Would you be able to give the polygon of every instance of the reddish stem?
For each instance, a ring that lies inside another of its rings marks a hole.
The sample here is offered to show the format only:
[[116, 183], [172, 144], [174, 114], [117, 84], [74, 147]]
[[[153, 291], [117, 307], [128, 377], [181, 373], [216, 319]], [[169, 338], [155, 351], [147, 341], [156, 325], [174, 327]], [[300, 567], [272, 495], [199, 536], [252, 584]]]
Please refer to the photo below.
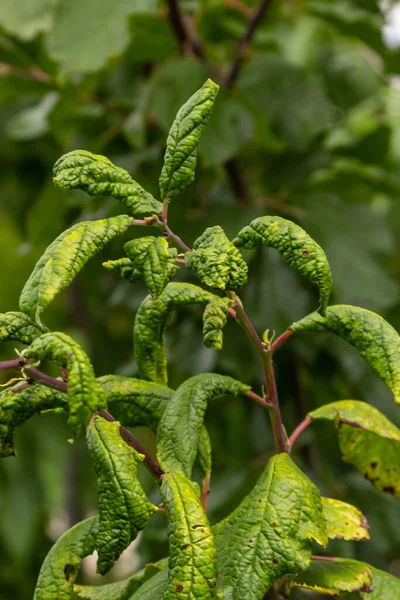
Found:
[[254, 400], [261, 405], [265, 407], [269, 407], [269, 403], [263, 398], [251, 390], [249, 390], [246, 394], [248, 397]]
[[279, 451], [289, 453], [289, 447], [287, 438], [281, 415], [276, 384], [271, 351], [264, 354], [263, 361], [264, 372], [267, 385], [267, 402], [269, 407], [272, 426], [274, 434], [276, 445]]
[[293, 329], [288, 328], [285, 332], [278, 337], [272, 344], [271, 347], [271, 351], [274, 352], [294, 333]]
[[209, 492], [210, 494], [210, 474], [207, 474], [204, 478], [203, 480], [201, 494], [201, 502], [203, 506], [205, 512], [207, 511]]
[[25, 359], [21, 358], [10, 360], [0, 362], [0, 371], [14, 369], [19, 369], [24, 366], [25, 362]]
[[306, 416], [304, 420], [297, 426], [289, 438], [288, 442], [290, 450], [291, 450], [294, 444], [297, 439], [306, 428], [312, 423], [312, 419], [310, 417]]
[[321, 561], [332, 562], [336, 562], [338, 561], [337, 557], [323, 556], [314, 555], [311, 557], [313, 561]]

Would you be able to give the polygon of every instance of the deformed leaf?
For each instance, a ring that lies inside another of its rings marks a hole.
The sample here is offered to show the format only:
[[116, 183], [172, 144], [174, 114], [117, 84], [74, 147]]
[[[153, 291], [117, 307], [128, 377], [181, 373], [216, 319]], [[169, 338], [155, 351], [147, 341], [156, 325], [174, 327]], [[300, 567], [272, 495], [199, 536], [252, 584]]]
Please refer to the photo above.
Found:
[[137, 476], [137, 465], [145, 458], [135, 450], [126, 444], [119, 432], [120, 422], [109, 422], [97, 415], [94, 420], [89, 423], [87, 430], [87, 442], [97, 475], [100, 513], [99, 518], [100, 522], [96, 545], [98, 556], [97, 571], [103, 575], [107, 573], [121, 554], [137, 536], [140, 530], [145, 527], [152, 513], [156, 512], [157, 508], [149, 502], [142, 488]]
[[203, 315], [203, 338], [205, 346], [209, 348], [213, 348], [221, 351], [223, 343], [223, 335], [222, 330], [226, 323], [228, 315], [228, 311], [233, 302], [230, 298], [220, 298], [216, 296], [206, 305]]
[[168, 583], [162, 600], [175, 600], [201, 598], [209, 600], [218, 598], [216, 589], [218, 565], [215, 543], [207, 517], [200, 502], [198, 486], [189, 480], [180, 472], [165, 474], [161, 480], [161, 495], [167, 512], [168, 524], [168, 536], [170, 549]]
[[137, 592], [135, 592], [133, 596], [128, 599], [130, 600], [164, 600], [165, 596], [164, 595], [168, 582], [168, 571], [164, 569], [153, 577], [150, 580], [143, 584]]
[[320, 312], [325, 314], [332, 287], [332, 276], [328, 261], [324, 251], [301, 227], [290, 221], [276, 216], [263, 216], [252, 221], [249, 226], [244, 227], [233, 241], [236, 246], [252, 249], [260, 245], [276, 248], [287, 264], [307, 277], [319, 287], [320, 297]]
[[255, 486], [233, 513], [213, 527], [220, 564], [219, 586], [222, 592], [229, 591], [231, 600], [260, 600], [273, 583], [285, 575], [298, 573], [306, 569], [311, 561], [313, 539], [323, 546], [327, 543], [322, 503], [319, 492], [312, 482], [304, 475], [287, 454], [283, 453], [271, 458]]
[[69, 336], [61, 332], [46, 333], [35, 339], [31, 346], [23, 352], [25, 358], [40, 360], [49, 359], [59, 365], [67, 368], [69, 373], [68, 384], [68, 406], [69, 416], [68, 423], [77, 438], [88, 422], [92, 413], [106, 407], [106, 399], [104, 391], [96, 380], [92, 366], [88, 357], [81, 347]]
[[376, 409], [367, 403], [351, 400], [343, 400], [320, 407], [308, 415], [311, 420], [322, 419], [333, 420], [338, 431], [339, 443], [344, 461], [353, 465], [380, 491], [386, 492], [400, 500], [400, 430]]
[[360, 595], [363, 600], [400, 600], [400, 579], [384, 571], [371, 567], [372, 571], [372, 579], [373, 589], [372, 593], [362, 592]]
[[72, 596], [74, 583], [79, 570], [82, 559], [94, 552], [98, 527], [98, 517], [94, 516], [74, 526], [59, 538], [48, 554], [41, 568], [33, 600], [70, 600]]
[[156, 302], [148, 295], [141, 304], [136, 314], [134, 328], [134, 341], [135, 357], [141, 378], [163, 384], [167, 384], [166, 348], [165, 341], [165, 331], [168, 318], [174, 308], [196, 303], [206, 305], [214, 296], [210, 293], [192, 284], [174, 282], [168, 284]]
[[158, 450], [157, 455], [160, 465], [164, 471], [182, 471], [186, 476], [190, 477], [197, 451], [206, 408], [209, 401], [226, 394], [231, 394], [235, 396], [241, 393], [246, 393], [250, 387], [230, 377], [216, 374], [209, 373], [198, 375], [187, 380], [177, 389], [167, 406], [158, 426], [157, 437]]
[[27, 345], [31, 344], [35, 338], [41, 335], [42, 331], [24, 312], [14, 312], [0, 313], [0, 342], [13, 341], [17, 341]]
[[119, 200], [136, 215], [153, 214], [159, 214], [162, 210], [162, 204], [140, 186], [129, 174], [125, 169], [116, 166], [106, 157], [83, 150], [75, 150], [62, 156], [55, 164], [53, 170], [53, 182], [62, 189], [81, 189], [92, 196], [109, 195]]
[[223, 229], [219, 226], [208, 227], [198, 239], [193, 243], [193, 251], [185, 253], [185, 262], [187, 267], [196, 272], [202, 282], [211, 287], [217, 288], [222, 290], [229, 289], [235, 290], [240, 288], [247, 283], [248, 268], [239, 251], [226, 235]]
[[307, 330], [314, 331], [325, 331], [334, 333], [355, 347], [366, 362], [370, 365], [389, 387], [393, 393], [396, 402], [400, 403], [400, 337], [394, 328], [380, 316], [370, 311], [356, 306], [346, 305], [336, 305], [328, 307], [325, 318], [317, 313], [312, 313], [291, 325], [290, 329], [297, 331]]
[[[354, 560], [338, 558], [334, 558], [329, 561], [313, 561], [308, 569], [296, 576], [291, 582], [294, 586], [307, 589], [324, 594], [335, 596], [344, 592], [372, 592], [372, 569], [368, 564]], [[368, 599], [371, 595], [368, 593]]]
[[219, 88], [212, 80], [208, 79], [204, 85], [182, 106], [178, 112], [169, 132], [163, 166], [159, 181], [161, 196], [164, 201], [169, 201], [177, 195], [194, 180], [194, 175], [197, 159], [197, 150], [201, 134], [211, 115]]
[[40, 315], [60, 291], [67, 287], [87, 262], [105, 246], [111, 239], [127, 230], [133, 223], [133, 219], [126, 215], [95, 221], [80, 222], [58, 236], [46, 250], [37, 263], [21, 294], [19, 305], [21, 310], [35, 320], [41, 327]]
[[115, 273], [120, 277], [132, 283], [135, 283], [143, 279], [142, 271], [137, 269], [132, 261], [128, 258], [123, 258], [115, 260], [110, 260], [103, 263], [103, 265], [106, 269]]
[[40, 384], [36, 384], [18, 393], [13, 393], [10, 388], [0, 393], [0, 457], [6, 457], [16, 455], [14, 444], [14, 432], [15, 428], [21, 425], [27, 420], [33, 416], [45, 410], [61, 408], [67, 410], [67, 399], [65, 394], [54, 389], [49, 388]]
[[322, 497], [322, 501], [326, 526], [326, 531], [329, 538], [334, 539], [338, 539], [362, 541], [367, 540], [370, 538], [368, 531], [369, 527], [367, 520], [357, 508], [347, 503], [334, 499]]

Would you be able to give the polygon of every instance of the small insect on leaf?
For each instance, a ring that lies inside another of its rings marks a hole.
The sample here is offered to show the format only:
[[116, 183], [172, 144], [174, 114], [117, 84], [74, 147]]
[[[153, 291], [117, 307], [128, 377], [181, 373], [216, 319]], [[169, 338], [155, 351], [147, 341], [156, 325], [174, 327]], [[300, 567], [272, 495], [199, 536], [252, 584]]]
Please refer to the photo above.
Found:
[[125, 169], [115, 166], [108, 158], [83, 150], [75, 150], [62, 156], [55, 164], [53, 170], [53, 180], [55, 185], [63, 189], [81, 189], [92, 196], [109, 195], [119, 200], [132, 211], [133, 215], [158, 214], [162, 211], [162, 204], [140, 186], [129, 174]]
[[145, 527], [151, 515], [158, 509], [149, 502], [142, 488], [137, 476], [137, 467], [144, 457], [125, 443], [119, 432], [120, 423], [116, 422], [109, 422], [97, 415], [94, 420], [89, 423], [87, 430], [87, 442], [97, 475], [100, 512], [100, 522], [96, 545], [98, 553], [98, 560], [97, 569], [99, 573], [106, 574], [120, 555], [138, 535], [139, 531]]
[[159, 181], [161, 196], [162, 200], [169, 202], [194, 180], [194, 175], [197, 159], [197, 150], [202, 132], [211, 115], [219, 88], [214, 82], [208, 79], [204, 85], [184, 104], [178, 112], [169, 132], [163, 166]]
[[263, 216], [254, 220], [240, 231], [233, 242], [236, 246], [252, 249], [260, 245], [275, 248], [281, 255], [287, 264], [307, 277], [320, 288], [320, 313], [325, 314], [332, 287], [332, 277], [328, 261], [324, 251], [303, 229], [291, 221], [275, 216]]

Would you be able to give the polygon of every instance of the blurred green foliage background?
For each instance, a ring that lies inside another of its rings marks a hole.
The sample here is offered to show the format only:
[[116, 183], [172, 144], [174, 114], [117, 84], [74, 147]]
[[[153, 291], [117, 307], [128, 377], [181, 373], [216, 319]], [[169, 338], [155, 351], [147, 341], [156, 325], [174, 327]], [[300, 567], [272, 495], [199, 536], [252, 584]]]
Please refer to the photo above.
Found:
[[[190, 245], [206, 226], [221, 224], [230, 237], [257, 215], [275, 213], [300, 223], [326, 250], [335, 280], [333, 303], [354, 303], [383, 314], [398, 330], [400, 326], [400, 97], [400, 50], [387, 47], [382, 36], [386, 15], [375, 0], [277, 0], [265, 3], [267, 8], [249, 44], [245, 44], [237, 78], [228, 75], [258, 3], [252, 0], [180, 0], [183, 30], [172, 9], [178, 3], [158, 0], [1, 0], [0, 5], [0, 311], [16, 310], [20, 291], [33, 266], [49, 243], [65, 228], [80, 220], [105, 217], [123, 212], [115, 200], [61, 192], [52, 186], [52, 166], [60, 155], [78, 147], [108, 156], [156, 196], [167, 132], [179, 106], [210, 76], [222, 85], [216, 107], [201, 141], [196, 181], [170, 207], [170, 226]], [[53, 541], [69, 526], [97, 510], [95, 480], [83, 439], [71, 447], [63, 417], [44, 415], [31, 420], [17, 432], [18, 457], [0, 462], [0, 600], [31, 600], [39, 568]], [[98, 258], [91, 261], [69, 289], [47, 311], [46, 325], [72, 335], [88, 352], [99, 376], [108, 372], [136, 376], [132, 336], [133, 315], [146, 293], [143, 287], [118, 280], [101, 266], [102, 260], [120, 257], [126, 236], [113, 242]], [[286, 425], [290, 432], [310, 409], [334, 400], [354, 398], [372, 403], [400, 426], [400, 412], [384, 386], [351, 348], [330, 336], [318, 335], [292, 338], [276, 356], [277, 381]], [[341, 461], [335, 431], [328, 425], [315, 425], [300, 440], [295, 458], [325, 494], [355, 503], [369, 519], [371, 543], [330, 542], [330, 553], [370, 561], [375, 566], [400, 574], [400, 505], [389, 496], [379, 496], [369, 482]], [[239, 398], [211, 406], [206, 421], [212, 439], [214, 468], [209, 512], [212, 523], [229, 513], [252, 486], [274, 447], [267, 416], [261, 407]], [[262, 374], [246, 338], [233, 322], [226, 326], [224, 349], [219, 354], [202, 346], [200, 311], [188, 308], [173, 316], [168, 335], [171, 386], [177, 386], [188, 376], [212, 370], [232, 375], [260, 389]], [[291, 322], [316, 308], [315, 292], [272, 251], [263, 250], [249, 255], [250, 281], [241, 298], [260, 333], [267, 328], [281, 333]], [[130, 550], [107, 580], [129, 573], [138, 565], [167, 555], [165, 520], [157, 515], [140, 538], [139, 549]], [[144, 471], [143, 480], [152, 500], [157, 501], [157, 488]], [[154, 454], [154, 437], [145, 429], [137, 434]], [[14, 358], [14, 344], [2, 345], [0, 359]], [[94, 564], [86, 564], [83, 577], [93, 581]]]

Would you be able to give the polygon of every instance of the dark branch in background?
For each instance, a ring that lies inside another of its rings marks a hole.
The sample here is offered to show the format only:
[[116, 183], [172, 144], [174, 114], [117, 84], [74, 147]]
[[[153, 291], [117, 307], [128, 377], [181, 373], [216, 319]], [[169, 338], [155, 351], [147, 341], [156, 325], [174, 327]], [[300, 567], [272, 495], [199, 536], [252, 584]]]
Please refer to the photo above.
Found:
[[250, 197], [248, 187], [239, 167], [237, 159], [233, 157], [226, 162], [224, 166], [225, 170], [227, 174], [234, 194], [237, 200], [239, 205], [245, 205], [249, 204]]
[[188, 28], [185, 22], [185, 18], [179, 6], [179, 0], [167, 0], [168, 8], [168, 13], [169, 19], [183, 54], [188, 54], [188, 48], [190, 49], [190, 53], [194, 54], [206, 62], [206, 57], [201, 43], [199, 39], [190, 33]]
[[235, 83], [239, 73], [242, 61], [248, 46], [264, 16], [266, 11], [272, 2], [272, 0], [263, 0], [255, 11], [249, 22], [247, 31], [239, 43], [236, 54], [230, 69], [225, 79], [225, 85], [229, 90]]

